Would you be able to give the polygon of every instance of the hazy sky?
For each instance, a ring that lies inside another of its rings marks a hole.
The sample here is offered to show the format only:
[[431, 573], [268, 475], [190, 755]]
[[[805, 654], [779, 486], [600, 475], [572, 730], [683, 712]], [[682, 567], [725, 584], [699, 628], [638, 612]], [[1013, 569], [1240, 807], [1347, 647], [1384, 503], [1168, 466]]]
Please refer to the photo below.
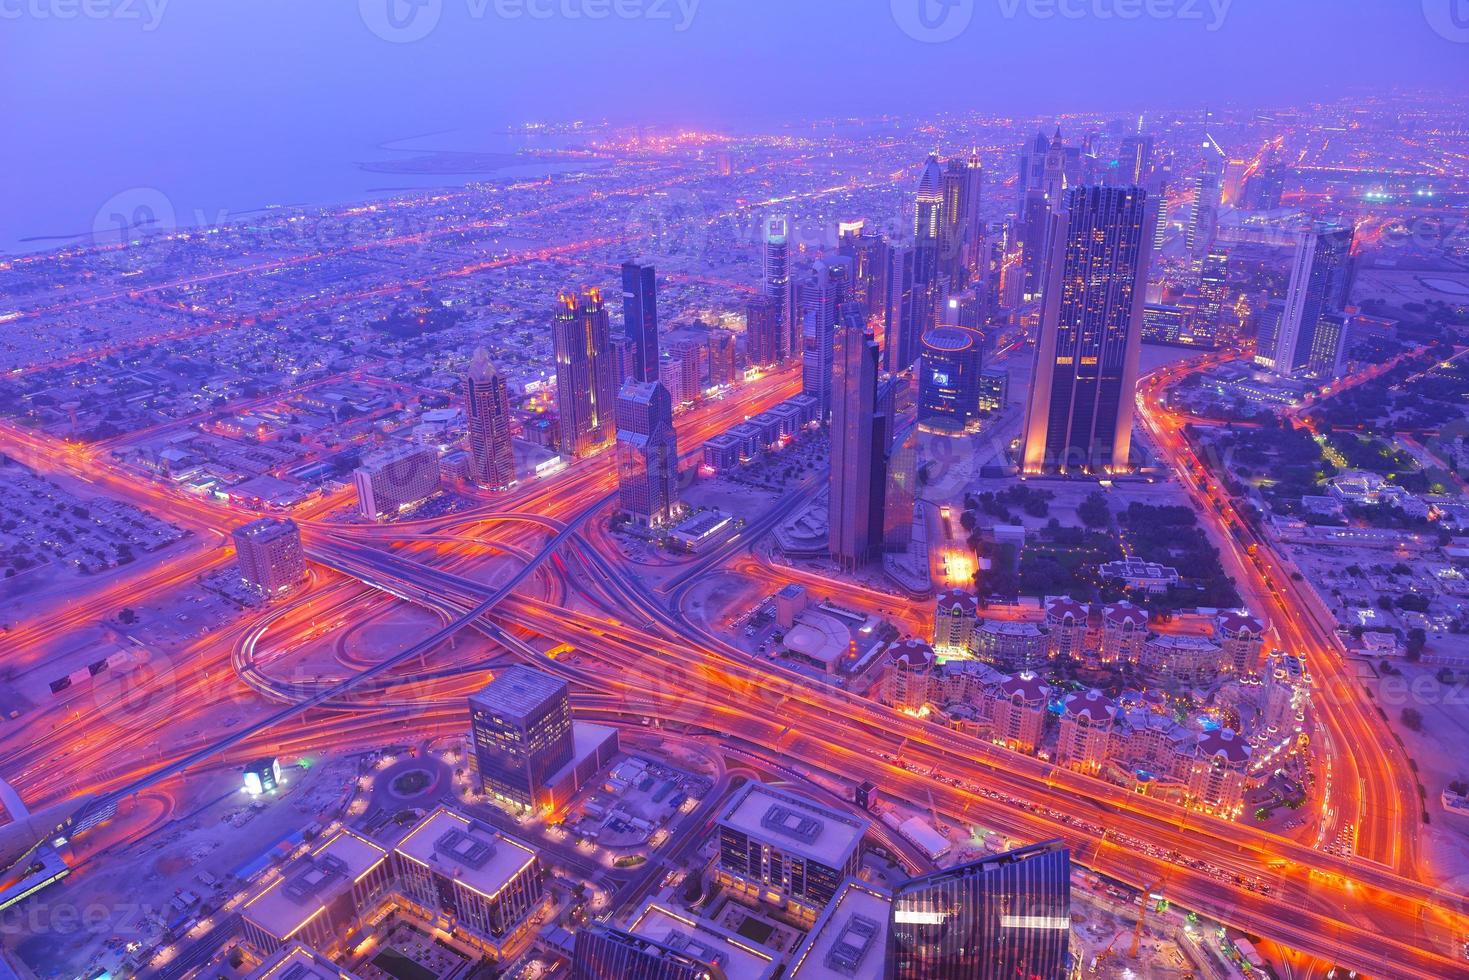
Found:
[[1016, 112], [1240, 102], [1274, 104], [1342, 93], [1343, 86], [1384, 87], [1394, 84], [1469, 91], [1469, 0], [0, 0], [0, 117], [7, 161], [0, 221], [44, 213], [69, 187], [183, 180], [206, 168], [246, 176], [312, 168], [324, 156], [357, 154], [384, 139], [484, 123], [573, 116], [735, 126], [812, 116], [977, 108]]

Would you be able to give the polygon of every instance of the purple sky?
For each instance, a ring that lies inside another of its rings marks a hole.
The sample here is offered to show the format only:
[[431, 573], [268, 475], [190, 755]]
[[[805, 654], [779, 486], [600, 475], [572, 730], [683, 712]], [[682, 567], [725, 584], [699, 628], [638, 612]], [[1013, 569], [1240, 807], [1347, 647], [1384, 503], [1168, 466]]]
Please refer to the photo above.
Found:
[[[361, 159], [379, 141], [413, 134], [534, 118], [600, 117], [729, 127], [766, 125], [786, 118], [978, 108], [1018, 113], [1227, 103], [1277, 104], [1395, 85], [1469, 91], [1469, 0], [870, 0], [0, 0], [0, 69], [8, 162], [0, 249], [20, 235], [75, 225], [67, 195], [95, 198], [102, 188], [168, 183], [208, 170], [220, 181], [278, 175], [283, 198], [290, 198], [289, 171], [305, 177], [325, 159]], [[434, 25], [421, 40], [386, 41], [367, 26], [401, 39]], [[83, 4], [118, 15], [99, 19], [76, 15]], [[953, 40], [927, 44], [911, 35], [940, 37], [961, 27]], [[928, 3], [930, 31], [919, 17], [919, 3]]]

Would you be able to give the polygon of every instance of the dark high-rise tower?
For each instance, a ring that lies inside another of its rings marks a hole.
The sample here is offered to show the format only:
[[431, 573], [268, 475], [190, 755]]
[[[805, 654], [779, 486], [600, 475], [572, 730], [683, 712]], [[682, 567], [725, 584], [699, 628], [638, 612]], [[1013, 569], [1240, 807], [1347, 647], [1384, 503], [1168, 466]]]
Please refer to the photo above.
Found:
[[557, 394], [562, 454], [573, 457], [587, 455], [608, 443], [614, 435], [615, 387], [615, 367], [611, 353], [609, 320], [599, 288], [582, 289], [579, 296], [563, 293], [559, 296], [553, 324], [552, 338], [556, 364]]
[[514, 457], [510, 428], [510, 411], [506, 381], [490, 362], [487, 353], [482, 349], [475, 352], [465, 379], [466, 399], [465, 409], [471, 465], [471, 477], [477, 485], [491, 489], [504, 489], [515, 482]]
[[889, 933], [888, 980], [930, 980], [942, 977], [969, 980], [1064, 980], [1067, 974], [1070, 927], [1070, 851], [1058, 840], [1027, 847], [913, 879], [895, 891]]
[[840, 255], [849, 260], [852, 274], [852, 299], [862, 305], [864, 313], [869, 319], [876, 317], [885, 319], [888, 305], [889, 246], [883, 235], [861, 228], [842, 233], [839, 246]]
[[1154, 202], [1139, 188], [1085, 187], [1068, 192], [1065, 209], [1053, 218], [1052, 249], [1026, 423], [1023, 468], [1028, 473], [1067, 469], [1096, 473], [1125, 471], [1128, 466], [1146, 277], [1151, 255]]
[[897, 244], [889, 250], [888, 299], [884, 322], [884, 368], [891, 373], [899, 373], [911, 367], [917, 356], [919, 338], [929, 317], [922, 306], [929, 297], [914, 282], [915, 249], [909, 244]]
[[799, 332], [801, 324], [793, 309], [786, 220], [780, 218], [768, 220], [765, 230], [765, 249], [763, 261], [763, 293], [779, 303], [779, 360], [784, 361], [794, 357], [800, 350]]
[[850, 303], [841, 310], [841, 325], [836, 335], [828, 509], [830, 554], [842, 568], [852, 571], [879, 555], [883, 539], [883, 501], [891, 409], [879, 418], [878, 403], [879, 350], [874, 336], [866, 329], [858, 305]]
[[657, 381], [659, 366], [659, 343], [655, 272], [653, 266], [624, 262], [621, 271], [624, 324], [624, 333], [634, 344], [634, 358], [631, 377], [640, 382]]
[[825, 420], [831, 412], [832, 398], [833, 346], [839, 311], [851, 300], [852, 280], [850, 259], [840, 258], [817, 260], [810, 273], [800, 281], [795, 292], [796, 310], [802, 324], [802, 366], [803, 392], [818, 399], [821, 420]]
[[622, 510], [645, 526], [665, 523], [678, 509], [678, 455], [671, 396], [660, 382], [638, 382], [629, 380], [619, 392], [617, 415], [619, 492]]
[[572, 759], [573, 735], [567, 682], [524, 665], [514, 664], [498, 670], [489, 684], [469, 698], [471, 730], [476, 769], [484, 792], [522, 807], [533, 807], [552, 776]]
[[769, 369], [781, 361], [780, 338], [782, 324], [783, 306], [774, 296], [758, 295], [747, 303], [746, 332], [746, 359], [750, 367]]
[[929, 331], [923, 338], [919, 375], [919, 420], [923, 425], [961, 433], [980, 414], [980, 389], [983, 355], [984, 336], [976, 330], [957, 326], [940, 326]]
[[967, 285], [977, 260], [980, 234], [979, 207], [982, 188], [982, 169], [976, 155], [968, 159], [952, 158], [947, 161], [942, 176], [942, 222], [940, 232], [940, 252], [939, 273], [948, 277], [952, 289], [957, 291]]
[[940, 272], [940, 258], [943, 244], [944, 208], [943, 174], [936, 155], [930, 155], [925, 164], [916, 194], [914, 224], [914, 284], [928, 285], [936, 280]]
[[[1285, 377], [1313, 374], [1313, 351], [1317, 350], [1316, 335], [1319, 321], [1324, 314], [1341, 310], [1349, 296], [1353, 227], [1318, 224], [1300, 237], [1293, 260], [1290, 281], [1272, 363], [1275, 372]], [[1319, 354], [1316, 359], [1318, 367], [1323, 361]]]

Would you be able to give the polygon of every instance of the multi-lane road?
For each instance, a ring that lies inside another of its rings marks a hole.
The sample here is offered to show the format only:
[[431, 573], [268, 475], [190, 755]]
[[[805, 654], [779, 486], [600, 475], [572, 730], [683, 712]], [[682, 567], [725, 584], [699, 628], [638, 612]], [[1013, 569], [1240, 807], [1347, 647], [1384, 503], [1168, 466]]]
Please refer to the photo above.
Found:
[[[121, 796], [155, 785], [190, 766], [267, 751], [290, 752], [438, 734], [464, 727], [462, 703], [446, 698], [473, 681], [450, 670], [397, 698], [386, 682], [413, 679], [413, 661], [460, 629], [472, 626], [576, 682], [578, 710], [632, 722], [649, 716], [697, 727], [728, 741], [732, 750], [852, 780], [869, 779], [906, 798], [929, 799], [950, 818], [982, 823], [1024, 840], [1059, 835], [1071, 843], [1082, 863], [1144, 887], [1162, 880], [1173, 900], [1297, 949], [1389, 976], [1443, 977], [1468, 972], [1456, 946], [1469, 931], [1456, 900], [1417, 879], [1415, 793], [1372, 714], [1345, 695], [1322, 707], [1332, 751], [1334, 797], [1322, 819], [1354, 824], [1361, 858], [1337, 856], [1242, 825], [1195, 813], [914, 718], [754, 661], [683, 618], [679, 600], [694, 577], [678, 578], [662, 596], [629, 573], [618, 554], [603, 554], [581, 528], [601, 511], [615, 480], [609, 459], [595, 458], [462, 515], [370, 529], [303, 521], [310, 552], [326, 572], [298, 601], [304, 606], [364, 595], [352, 580], [429, 608], [448, 622], [424, 640], [341, 681], [280, 683], [242, 651], [261, 637], [252, 623], [225, 632], [140, 714], [118, 718], [113, 739], [76, 723], [16, 747], [27, 762], [18, 782], [38, 801], [80, 788]], [[52, 462], [127, 498], [215, 532], [243, 518], [142, 481], [86, 454], [70, 453]], [[789, 394], [793, 379], [783, 375], [685, 418], [679, 432], [685, 449]], [[216, 694], [247, 700], [263, 691], [279, 704], [227, 734], [159, 745], [150, 735], [204, 718]], [[1329, 674], [1331, 650], [1311, 612], [1292, 614], [1288, 590], [1271, 616], [1283, 644], [1308, 652], [1315, 671]], [[1187, 449], [1157, 396], [1160, 377], [1143, 390], [1143, 420], [1189, 487]], [[754, 522], [742, 537], [698, 562], [702, 569], [732, 560], [812, 490], [803, 486]], [[522, 563], [510, 580], [491, 587], [465, 571], [492, 552]], [[528, 635], [577, 648], [576, 664], [542, 657]], [[594, 611], [566, 600], [569, 591], [589, 598]], [[376, 684], [381, 696], [359, 696]]]

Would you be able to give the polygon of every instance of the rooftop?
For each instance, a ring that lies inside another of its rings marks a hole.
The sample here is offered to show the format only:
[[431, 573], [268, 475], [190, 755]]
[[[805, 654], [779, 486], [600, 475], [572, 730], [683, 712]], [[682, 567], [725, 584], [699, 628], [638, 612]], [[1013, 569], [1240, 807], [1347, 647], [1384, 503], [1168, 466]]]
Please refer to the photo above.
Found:
[[702, 961], [720, 967], [726, 977], [743, 980], [768, 980], [775, 975], [777, 965], [774, 954], [708, 921], [667, 908], [649, 900], [631, 922], [629, 931], [636, 935], [661, 943]]
[[310, 919], [339, 896], [350, 889], [355, 880], [387, 858], [387, 852], [377, 844], [343, 827], [309, 854], [287, 865], [283, 873], [245, 903], [241, 914], [270, 934], [283, 940], [288, 939]]
[[740, 790], [721, 814], [720, 823], [760, 840], [779, 845], [782, 851], [819, 862], [831, 868], [840, 869], [859, 848], [868, 825], [866, 821], [821, 806], [805, 798], [759, 783], [750, 783]]
[[497, 671], [491, 681], [472, 696], [470, 701], [480, 703], [500, 714], [522, 718], [527, 718], [547, 703], [567, 696], [568, 686], [565, 681], [522, 664], [511, 664]]
[[793, 957], [790, 980], [844, 980], [879, 976], [884, 959], [892, 897], [888, 892], [849, 877], [841, 885], [835, 897], [825, 910]]
[[441, 806], [423, 819], [396, 847], [396, 852], [470, 888], [487, 897], [492, 897], [535, 860], [537, 853], [527, 846], [467, 817]]
[[357, 980], [356, 975], [333, 963], [301, 943], [293, 943], [281, 948], [276, 954], [264, 961], [258, 969], [250, 975], [249, 980]]

